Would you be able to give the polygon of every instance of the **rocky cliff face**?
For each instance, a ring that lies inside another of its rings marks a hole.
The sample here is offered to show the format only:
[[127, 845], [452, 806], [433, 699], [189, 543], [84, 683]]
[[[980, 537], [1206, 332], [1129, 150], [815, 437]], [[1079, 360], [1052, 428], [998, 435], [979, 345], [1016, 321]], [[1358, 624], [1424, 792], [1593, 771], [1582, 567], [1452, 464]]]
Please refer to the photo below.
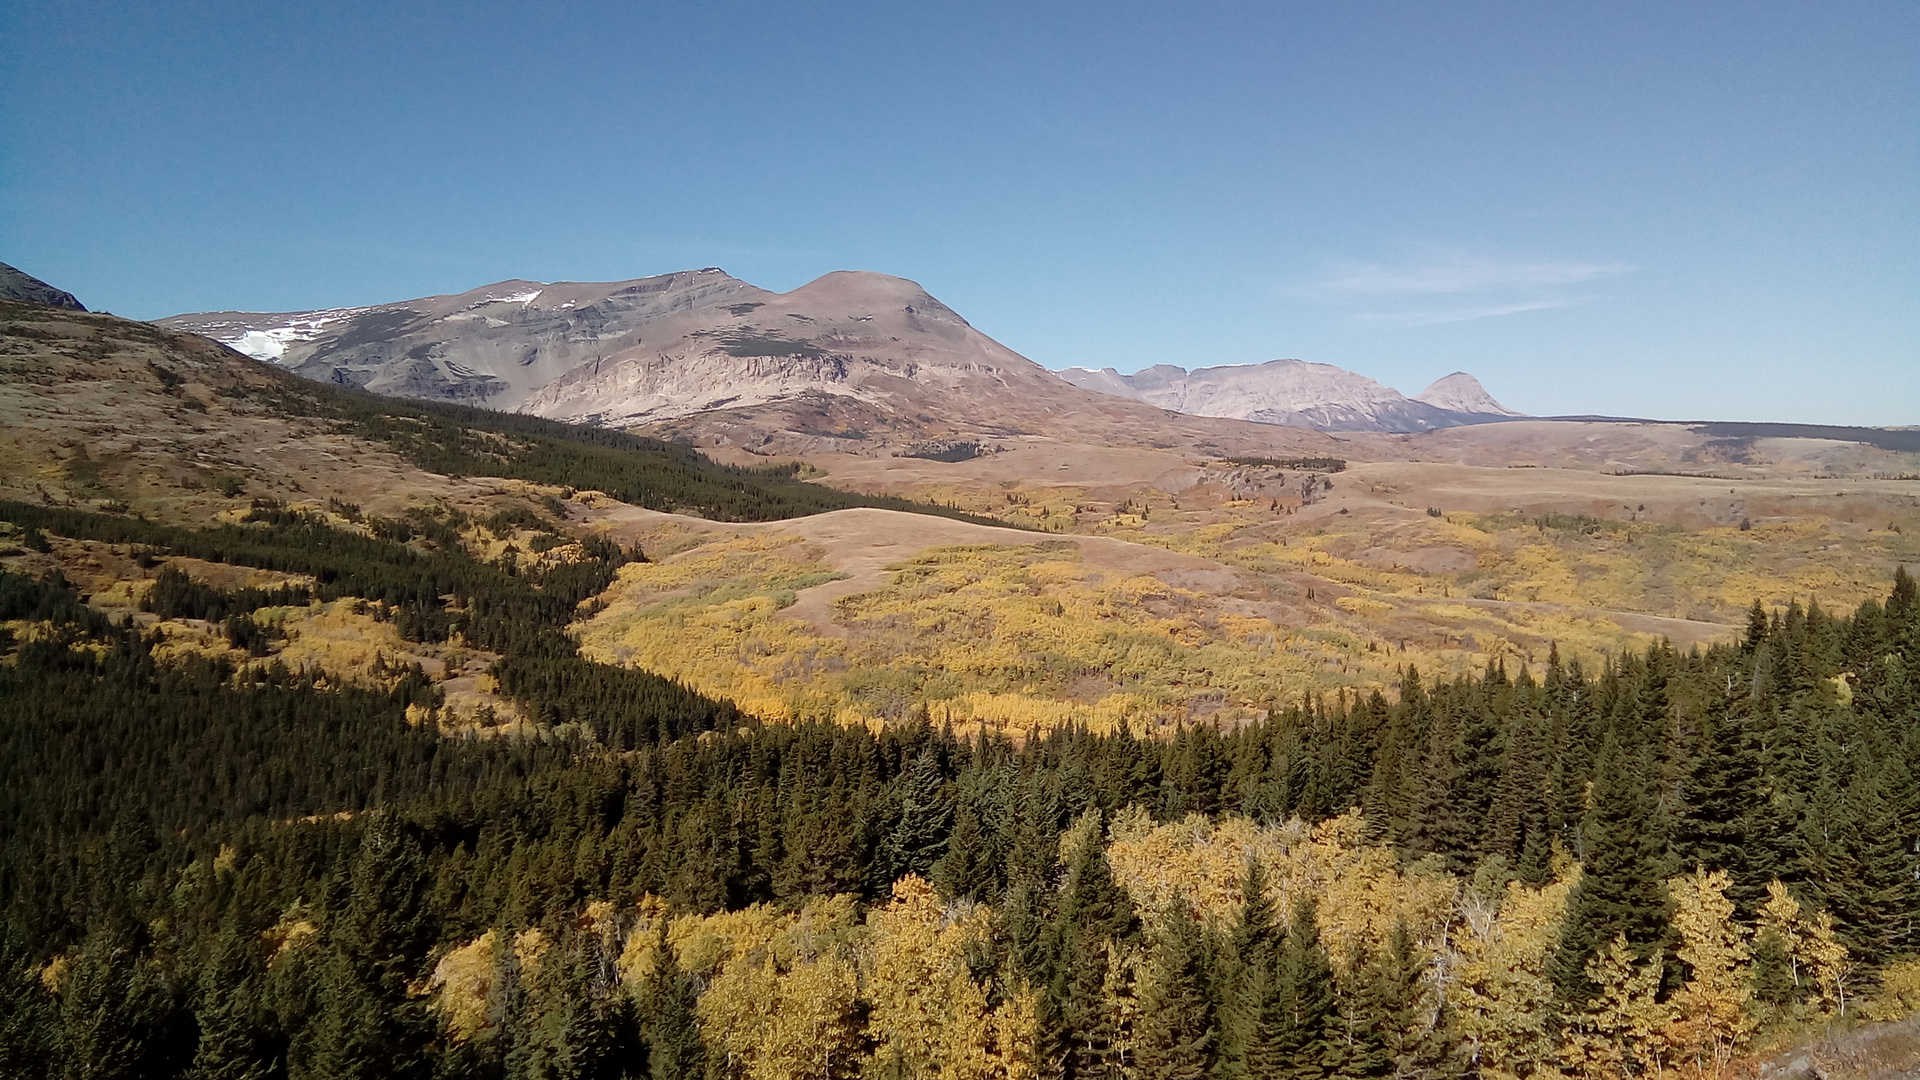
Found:
[[1421, 397], [1411, 399], [1371, 379], [1331, 365], [1284, 359], [1261, 364], [1211, 367], [1192, 370], [1160, 364], [1126, 376], [1112, 369], [1072, 368], [1059, 373], [1062, 378], [1084, 388], [1144, 401], [1174, 411], [1202, 416], [1225, 417], [1329, 431], [1417, 432], [1517, 415], [1498, 405], [1471, 376], [1459, 372], [1433, 385]]

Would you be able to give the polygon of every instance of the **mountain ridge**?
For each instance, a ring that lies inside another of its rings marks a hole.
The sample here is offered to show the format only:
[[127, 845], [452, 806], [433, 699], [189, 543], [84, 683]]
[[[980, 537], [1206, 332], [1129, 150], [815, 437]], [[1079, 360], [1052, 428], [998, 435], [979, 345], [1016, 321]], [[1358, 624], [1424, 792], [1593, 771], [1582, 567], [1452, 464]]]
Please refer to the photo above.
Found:
[[[782, 294], [762, 289], [711, 268], [604, 283], [504, 281], [459, 293], [370, 306], [276, 313], [214, 312], [165, 317], [157, 325], [206, 336], [312, 380], [352, 385], [375, 393], [472, 404], [612, 427], [648, 428], [696, 443], [786, 455], [828, 449], [882, 456], [932, 442], [986, 444], [999, 440], [1076, 435], [1133, 446], [1165, 440], [1170, 416], [1159, 407], [1082, 390], [981, 332], [913, 280], [865, 271], [835, 271]], [[1330, 446], [1312, 432], [1285, 433], [1231, 420], [1183, 418], [1172, 423], [1176, 439], [1219, 446], [1221, 453], [1325, 452]]]
[[0, 299], [4, 299], [83, 312], [88, 310], [73, 294], [52, 285], [5, 263], [0, 263]]
[[1127, 376], [1114, 369], [1068, 368], [1056, 374], [1081, 388], [1143, 401], [1179, 412], [1330, 431], [1359, 431], [1409, 433], [1522, 416], [1497, 403], [1472, 376], [1459, 371], [1437, 381], [1413, 399], [1364, 376], [1332, 365], [1293, 359], [1279, 359], [1259, 364], [1213, 366], [1189, 370], [1173, 365], [1155, 365]]

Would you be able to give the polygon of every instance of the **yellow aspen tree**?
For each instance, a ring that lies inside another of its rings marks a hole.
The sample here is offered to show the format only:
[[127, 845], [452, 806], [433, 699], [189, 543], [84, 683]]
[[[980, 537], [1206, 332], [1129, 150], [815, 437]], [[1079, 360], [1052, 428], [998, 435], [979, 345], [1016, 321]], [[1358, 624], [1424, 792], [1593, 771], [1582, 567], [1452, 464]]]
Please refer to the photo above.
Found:
[[836, 1080], [856, 1074], [861, 1058], [860, 1036], [855, 1015], [858, 983], [855, 967], [838, 956], [829, 954], [797, 964], [777, 980], [772, 1015], [761, 1030], [748, 1065], [747, 1080]]
[[1497, 907], [1470, 898], [1462, 902], [1460, 926], [1453, 939], [1445, 990], [1448, 1007], [1480, 1074], [1488, 1080], [1523, 1078], [1552, 1070], [1556, 1051], [1554, 986], [1545, 973], [1547, 959], [1558, 940], [1569, 894], [1577, 875], [1575, 871], [1536, 890], [1512, 881]]
[[998, 1006], [988, 1015], [987, 1080], [1039, 1080], [1039, 1066], [1036, 1042], [1039, 996], [1032, 988], [1021, 986], [1012, 989]]
[[955, 1049], [946, 1045], [955, 1007], [953, 971], [957, 958], [942, 938], [940, 905], [930, 884], [912, 874], [894, 885], [892, 901], [869, 914], [865, 995], [871, 1005], [870, 1030], [880, 1044], [873, 1053], [875, 1074], [913, 1079], [938, 1075], [943, 1060]]
[[1848, 948], [1836, 938], [1831, 915], [1825, 911], [1819, 911], [1810, 919], [1802, 921], [1805, 928], [1804, 950], [1823, 1012], [1836, 1012], [1843, 1017], [1846, 1013], [1854, 971]]
[[1830, 914], [1823, 911], [1809, 915], [1779, 880], [1774, 880], [1768, 886], [1769, 898], [1761, 910], [1757, 935], [1774, 935], [1785, 945], [1795, 986], [1811, 985], [1815, 993], [1815, 1006], [1823, 1014], [1844, 1013], [1854, 971], [1848, 950], [1836, 939]]
[[1571, 1018], [1561, 1056], [1569, 1070], [1590, 1080], [1621, 1080], [1662, 1069], [1661, 1042], [1671, 1014], [1657, 999], [1663, 959], [1658, 950], [1646, 964], [1636, 965], [1624, 934], [1619, 936], [1587, 965], [1586, 974], [1600, 989], [1583, 1012]]
[[724, 1075], [732, 1080], [752, 1075], [764, 1033], [770, 1024], [779, 1002], [778, 988], [781, 976], [769, 954], [756, 963], [744, 961], [732, 963], [713, 979], [697, 1000], [695, 1011], [703, 1041], [721, 1055]]
[[[995, 1072], [994, 1035], [986, 988], [975, 982], [962, 964], [944, 973], [944, 985], [929, 985], [929, 997], [938, 995], [944, 999], [935, 1034], [932, 1061], [941, 1080], [991, 1080]], [[878, 1015], [871, 1018], [873, 1037], [888, 1037]], [[876, 1051], [873, 1061], [883, 1061], [882, 1055]]]
[[1795, 988], [1802, 986], [1807, 977], [1801, 904], [1788, 892], [1781, 880], [1775, 879], [1768, 884], [1768, 900], [1761, 908], [1757, 922], [1755, 938], [1756, 944], [1768, 938], [1778, 943], [1786, 959], [1787, 972]]
[[1014, 992], [991, 1008], [989, 988], [974, 980], [968, 960], [969, 948], [986, 943], [992, 934], [991, 910], [979, 905], [958, 914], [944, 911], [931, 884], [914, 874], [895, 884], [891, 901], [870, 913], [867, 923], [868, 936], [863, 950], [864, 996], [870, 1007], [868, 1034], [878, 1044], [863, 1068], [871, 1076], [917, 1080], [1005, 1080], [1031, 1072], [1036, 998], [1030, 993]]
[[1732, 881], [1726, 871], [1699, 872], [1667, 883], [1675, 905], [1672, 923], [1682, 940], [1677, 955], [1691, 969], [1688, 979], [1671, 1000], [1675, 1016], [1666, 1036], [1675, 1057], [1688, 1063], [1695, 1075], [1721, 1077], [1736, 1052], [1746, 1044], [1756, 1025], [1751, 1009], [1753, 993], [1749, 975], [1750, 945], [1734, 919], [1734, 903], [1724, 894]]
[[477, 1037], [488, 1027], [488, 1008], [494, 973], [497, 934], [490, 929], [476, 940], [450, 950], [437, 964], [429, 982], [433, 995], [432, 1004], [454, 1041], [465, 1042]]
[[1108, 959], [1102, 989], [1103, 1004], [1113, 1022], [1113, 1035], [1109, 1051], [1114, 1080], [1131, 1080], [1139, 1074], [1136, 1064], [1137, 1034], [1140, 1020], [1142, 991], [1149, 974], [1147, 953], [1143, 948], [1123, 946], [1110, 941], [1106, 944]]

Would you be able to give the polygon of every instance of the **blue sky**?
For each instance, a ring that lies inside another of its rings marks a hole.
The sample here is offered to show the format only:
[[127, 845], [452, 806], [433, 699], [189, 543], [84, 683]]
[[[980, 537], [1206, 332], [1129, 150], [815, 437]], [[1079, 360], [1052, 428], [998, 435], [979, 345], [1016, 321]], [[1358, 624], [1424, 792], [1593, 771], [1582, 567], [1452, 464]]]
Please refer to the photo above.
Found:
[[1473, 372], [1506, 404], [1529, 412], [1920, 425], [1920, 6], [1908, 0], [1864, 3], [753, 3], [95, 3], [9, 0], [0, 18], [0, 258], [73, 291], [92, 306], [142, 318], [205, 309], [281, 310], [372, 303], [454, 291], [509, 277], [605, 281], [710, 265], [780, 291], [837, 268], [872, 269], [914, 278], [994, 337], [1047, 366], [1203, 366], [1296, 357], [1354, 368], [1411, 394], [1456, 368]]

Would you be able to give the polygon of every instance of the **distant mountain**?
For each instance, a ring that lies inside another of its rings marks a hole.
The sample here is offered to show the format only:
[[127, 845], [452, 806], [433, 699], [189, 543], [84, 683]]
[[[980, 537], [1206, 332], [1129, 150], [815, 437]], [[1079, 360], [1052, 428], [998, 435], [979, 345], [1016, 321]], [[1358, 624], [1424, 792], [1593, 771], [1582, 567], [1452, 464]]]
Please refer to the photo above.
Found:
[[1504, 407], [1487, 392], [1474, 376], [1464, 372], [1455, 372], [1433, 383], [1413, 399], [1453, 412], [1484, 417], [1520, 417], [1524, 415]]
[[87, 310], [72, 294], [51, 285], [4, 263], [0, 263], [0, 298], [79, 311]]
[[835, 271], [787, 293], [774, 293], [709, 268], [614, 283], [505, 281], [463, 293], [372, 306], [275, 313], [217, 312], [166, 317], [159, 325], [206, 336], [310, 379], [356, 386], [381, 394], [463, 402], [615, 427], [642, 426], [707, 445], [734, 445], [772, 454], [837, 449], [871, 454], [896, 452], [905, 443], [967, 445], [1011, 436], [1072, 434], [1115, 446], [1206, 442], [1226, 452], [1262, 453], [1274, 448], [1275, 434], [1232, 422], [1168, 416], [1163, 410], [1077, 388], [978, 331], [914, 281], [870, 272]]
[[1417, 398], [1409, 398], [1373, 380], [1335, 366], [1283, 358], [1261, 364], [1208, 367], [1190, 371], [1173, 365], [1157, 365], [1129, 375], [1110, 369], [1070, 368], [1057, 373], [1061, 378], [1083, 388], [1142, 401], [1181, 413], [1332, 431], [1418, 432], [1522, 415], [1501, 407], [1470, 374], [1456, 373], [1437, 382]]

